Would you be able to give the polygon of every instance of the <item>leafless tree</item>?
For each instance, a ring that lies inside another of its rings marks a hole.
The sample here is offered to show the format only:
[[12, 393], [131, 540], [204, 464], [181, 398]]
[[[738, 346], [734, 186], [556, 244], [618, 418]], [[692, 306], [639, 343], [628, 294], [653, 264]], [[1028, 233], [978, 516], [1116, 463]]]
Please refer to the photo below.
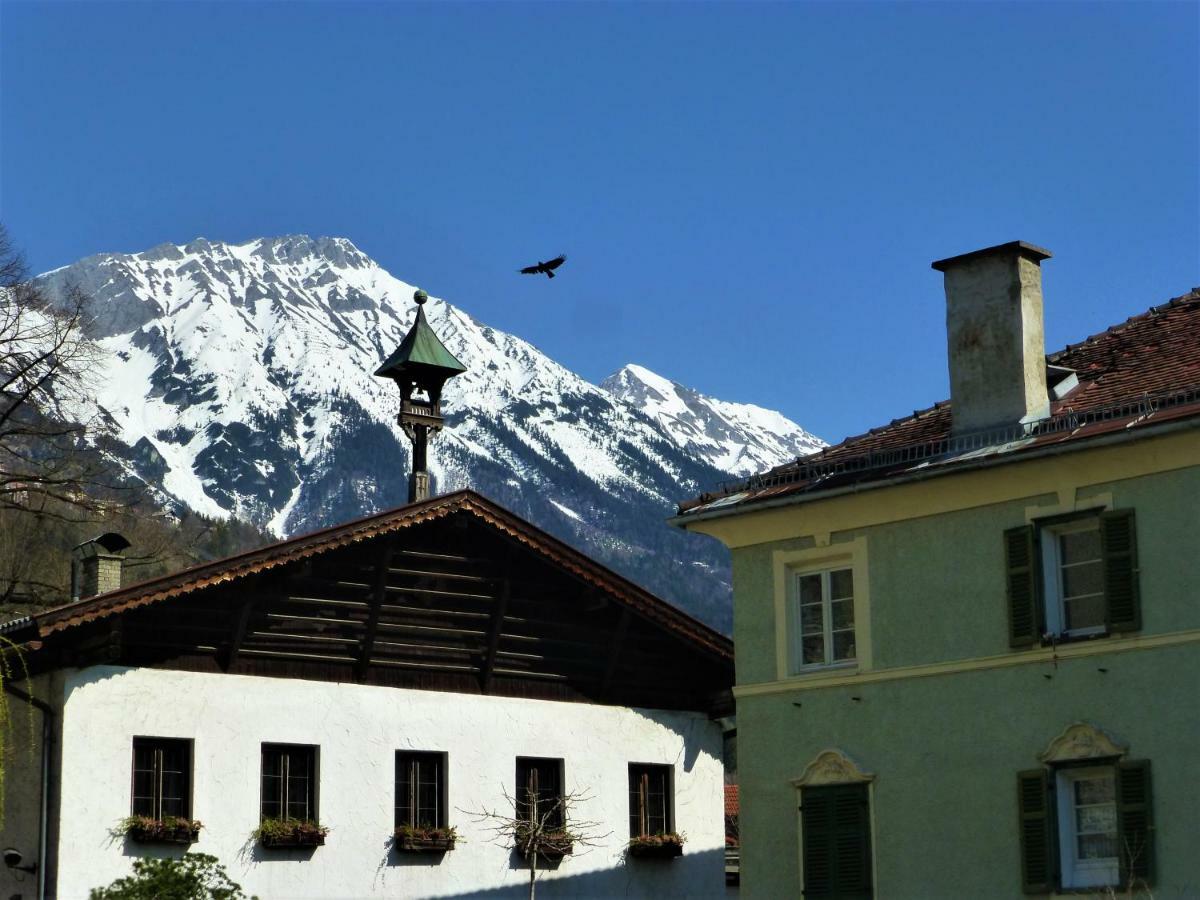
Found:
[[0, 508], [20, 508], [44, 517], [63, 517], [68, 511], [95, 510], [101, 501], [93, 487], [112, 488], [105, 463], [85, 440], [90, 431], [93, 441], [104, 433], [104, 424], [86, 402], [85, 379], [98, 358], [96, 349], [85, 333], [85, 296], [76, 287], [68, 290], [65, 303], [53, 306], [36, 283], [29, 279], [23, 259], [13, 246], [5, 229], [0, 225]]
[[495, 842], [519, 853], [526, 861], [529, 874], [529, 900], [535, 900], [539, 861], [546, 862], [572, 854], [580, 847], [601, 847], [612, 831], [601, 832], [601, 823], [584, 819], [578, 815], [578, 808], [593, 798], [585, 792], [565, 793], [552, 800], [540, 795], [534, 790], [526, 789], [527, 796], [524, 802], [519, 802], [505, 790], [503, 808], [465, 811], [490, 832]]

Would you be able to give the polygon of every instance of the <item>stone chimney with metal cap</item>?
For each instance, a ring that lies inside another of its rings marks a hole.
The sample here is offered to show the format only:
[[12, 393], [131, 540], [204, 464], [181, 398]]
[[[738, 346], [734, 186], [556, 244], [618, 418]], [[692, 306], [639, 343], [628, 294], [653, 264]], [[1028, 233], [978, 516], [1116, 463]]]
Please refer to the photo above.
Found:
[[105, 533], [74, 548], [72, 552], [72, 598], [77, 600], [119, 589], [121, 585], [124, 551], [132, 544], [118, 533]]
[[1049, 416], [1043, 322], [1043, 305], [1040, 263], [1052, 255], [1046, 250], [1019, 240], [934, 262], [931, 267], [943, 273], [947, 306], [947, 333], [953, 434], [1014, 426]]

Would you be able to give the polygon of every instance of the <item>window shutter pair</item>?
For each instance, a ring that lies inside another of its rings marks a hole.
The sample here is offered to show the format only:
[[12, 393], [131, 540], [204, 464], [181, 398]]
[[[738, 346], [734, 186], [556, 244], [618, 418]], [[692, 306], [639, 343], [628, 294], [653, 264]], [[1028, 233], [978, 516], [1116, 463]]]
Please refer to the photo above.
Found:
[[801, 818], [803, 846], [803, 895], [806, 900], [871, 900], [872, 892], [869, 798], [867, 784], [849, 784], [823, 787], [804, 788], [801, 793]]
[[[1022, 888], [1026, 894], [1048, 894], [1055, 891], [1059, 880], [1058, 865], [1058, 828], [1052, 770], [1042, 768], [1018, 773], [1018, 806]], [[1116, 776], [1120, 889], [1147, 887], [1152, 882], [1154, 858], [1150, 761], [1125, 761], [1117, 765]]]
[[[1040, 641], [1045, 625], [1043, 578], [1038, 530], [1034, 524], [1007, 530], [1004, 534], [1009, 615], [1009, 644], [1015, 648], [1034, 646]], [[1110, 632], [1138, 631], [1141, 627], [1135, 519], [1132, 509], [1104, 512], [1100, 517], [1100, 525], [1107, 627]]]

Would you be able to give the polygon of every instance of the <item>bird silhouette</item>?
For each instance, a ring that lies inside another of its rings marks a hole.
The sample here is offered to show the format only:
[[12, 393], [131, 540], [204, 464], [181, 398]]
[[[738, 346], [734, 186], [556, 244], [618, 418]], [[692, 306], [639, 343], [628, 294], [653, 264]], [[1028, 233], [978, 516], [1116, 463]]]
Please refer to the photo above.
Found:
[[553, 270], [558, 268], [566, 259], [566, 255], [562, 254], [548, 261], [544, 262], [539, 261], [536, 265], [526, 267], [519, 270], [520, 274], [544, 274], [549, 278], [555, 278]]

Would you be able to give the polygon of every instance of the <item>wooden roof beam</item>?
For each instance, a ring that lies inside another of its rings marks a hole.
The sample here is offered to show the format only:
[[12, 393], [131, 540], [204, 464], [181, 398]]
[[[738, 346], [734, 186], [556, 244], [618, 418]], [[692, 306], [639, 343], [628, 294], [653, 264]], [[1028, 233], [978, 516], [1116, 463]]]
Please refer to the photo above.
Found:
[[256, 591], [247, 591], [248, 595], [235, 616], [228, 646], [219, 660], [222, 669], [227, 672], [233, 667], [240, 652], [246, 636], [249, 622], [259, 596]]
[[612, 685], [613, 680], [627, 636], [631, 615], [629, 608], [623, 608], [617, 625], [612, 643], [611, 650], [601, 685], [601, 690], [603, 694], [607, 695]]
[[511, 592], [511, 582], [507, 575], [501, 580], [499, 594], [493, 613], [488, 640], [487, 650], [480, 678], [482, 690], [486, 693], [490, 691], [495, 669], [495, 664], [507, 608]]
[[363, 637], [360, 653], [355, 666], [356, 681], [365, 681], [376, 639], [381, 611], [387, 592], [388, 569], [392, 559], [392, 547], [387, 538], [381, 538], [376, 565], [376, 571], [371, 605], [365, 633]]

